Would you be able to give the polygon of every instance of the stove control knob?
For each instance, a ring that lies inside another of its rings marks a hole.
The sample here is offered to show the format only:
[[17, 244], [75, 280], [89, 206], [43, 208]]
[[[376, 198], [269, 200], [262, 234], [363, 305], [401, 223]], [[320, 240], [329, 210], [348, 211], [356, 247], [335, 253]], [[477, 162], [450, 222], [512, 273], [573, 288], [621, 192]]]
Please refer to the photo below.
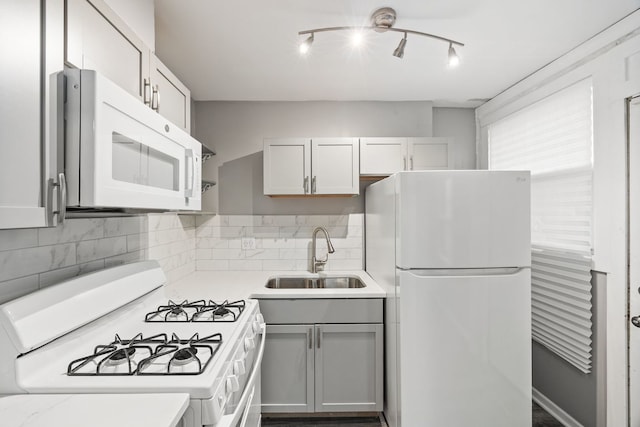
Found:
[[245, 351], [249, 351], [255, 348], [255, 342], [253, 338], [251, 338], [247, 337], [246, 339], [245, 337], [244, 348], [245, 346]]
[[238, 377], [235, 375], [231, 375], [227, 378], [225, 386], [227, 394], [230, 394], [239, 390], [239, 384]]
[[237, 392], [240, 388], [240, 386], [238, 378], [236, 375], [232, 375], [228, 378], [231, 380], [232, 388], [233, 392]]
[[233, 367], [233, 371], [234, 375], [238, 376], [242, 375], [246, 372], [246, 368], [244, 360], [236, 360], [234, 363]]

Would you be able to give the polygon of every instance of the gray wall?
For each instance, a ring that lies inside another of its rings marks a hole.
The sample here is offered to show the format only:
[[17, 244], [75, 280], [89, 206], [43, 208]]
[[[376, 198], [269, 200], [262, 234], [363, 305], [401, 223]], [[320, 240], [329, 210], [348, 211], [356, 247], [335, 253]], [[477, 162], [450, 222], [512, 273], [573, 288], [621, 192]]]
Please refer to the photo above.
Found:
[[[431, 102], [326, 102], [320, 101], [298, 102], [235, 102], [213, 101], [209, 102], [195, 102], [195, 128], [191, 132], [203, 143], [218, 154], [203, 166], [203, 179], [215, 181], [219, 184], [203, 196], [203, 210], [223, 214], [337, 214], [360, 213], [364, 210], [363, 196], [342, 198], [270, 198], [262, 195], [262, 157], [263, 141], [264, 137], [292, 137], [307, 136], [311, 137], [344, 136], [358, 137], [375, 136], [455, 136], [456, 166], [462, 168], [475, 168], [475, 117], [472, 109], [434, 109]], [[363, 181], [361, 188], [368, 184]], [[433, 121], [437, 116], [438, 124]]]
[[605, 373], [606, 341], [605, 337], [606, 329], [606, 314], [603, 309], [606, 305], [606, 274], [592, 271], [593, 337], [592, 373], [584, 374], [555, 354], [536, 342], [532, 342], [532, 354], [533, 372], [532, 383], [534, 388], [552, 401], [585, 427], [603, 426], [606, 422], [605, 405]]
[[438, 137], [454, 137], [453, 149], [454, 155], [454, 169], [476, 169], [476, 157], [475, 144], [476, 138], [475, 115], [475, 110], [468, 108], [433, 108], [433, 136]]

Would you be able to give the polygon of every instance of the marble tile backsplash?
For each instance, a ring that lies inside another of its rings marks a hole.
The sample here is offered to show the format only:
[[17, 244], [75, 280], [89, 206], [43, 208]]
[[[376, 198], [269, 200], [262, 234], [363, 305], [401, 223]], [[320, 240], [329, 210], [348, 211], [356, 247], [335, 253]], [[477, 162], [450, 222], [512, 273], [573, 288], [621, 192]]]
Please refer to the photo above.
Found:
[[[7, 301], [78, 275], [125, 263], [150, 259], [158, 260], [170, 282], [197, 270], [308, 270], [310, 266], [312, 232], [318, 225], [328, 229], [335, 251], [329, 258], [325, 270], [362, 270], [364, 254], [364, 214], [332, 215], [248, 215], [192, 216], [172, 214], [149, 214], [129, 217], [87, 218], [68, 219], [64, 225], [54, 228], [0, 230], [0, 303]], [[317, 244], [318, 258], [327, 254], [324, 239], [320, 234]], [[242, 249], [242, 238], [255, 238], [255, 249]]]
[[[196, 270], [308, 270], [310, 266], [312, 233], [316, 226], [324, 226], [329, 233], [336, 253], [330, 254], [325, 270], [359, 270], [363, 269], [364, 247], [364, 214], [349, 214], [344, 215], [229, 215], [196, 217]], [[319, 233], [317, 245], [317, 257], [323, 257], [326, 253], [326, 245], [323, 235]], [[255, 249], [242, 249], [242, 238], [255, 238]]]
[[0, 230], [0, 303], [12, 299], [77, 275], [125, 263], [149, 259], [158, 260], [169, 280], [175, 280], [195, 270], [195, 247], [196, 233], [194, 217], [174, 214], [150, 214], [130, 217], [88, 218], [68, 219], [63, 225], [55, 228]]

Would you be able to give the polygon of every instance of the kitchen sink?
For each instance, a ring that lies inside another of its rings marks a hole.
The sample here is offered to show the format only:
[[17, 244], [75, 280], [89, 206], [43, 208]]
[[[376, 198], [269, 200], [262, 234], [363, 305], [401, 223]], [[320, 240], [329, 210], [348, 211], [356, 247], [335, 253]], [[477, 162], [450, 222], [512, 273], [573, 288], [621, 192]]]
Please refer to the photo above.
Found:
[[267, 288], [280, 289], [331, 289], [354, 288], [363, 288], [366, 286], [358, 277], [352, 276], [346, 276], [342, 277], [275, 277], [268, 280], [266, 286]]

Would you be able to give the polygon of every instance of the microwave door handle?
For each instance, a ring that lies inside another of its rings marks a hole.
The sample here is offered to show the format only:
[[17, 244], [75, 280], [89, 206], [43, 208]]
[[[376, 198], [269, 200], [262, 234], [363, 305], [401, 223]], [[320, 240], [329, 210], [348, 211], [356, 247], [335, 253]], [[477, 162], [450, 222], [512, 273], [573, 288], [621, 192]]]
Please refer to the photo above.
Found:
[[261, 325], [261, 344], [256, 358], [254, 362], [253, 368], [242, 394], [233, 413], [222, 416], [216, 427], [230, 427], [235, 426], [242, 416], [245, 416], [245, 407], [251, 395], [252, 395], [257, 376], [260, 374], [260, 367], [264, 352], [266, 337], [266, 326], [263, 322]]
[[192, 149], [187, 149], [185, 155], [186, 168], [187, 174], [186, 173], [185, 193], [185, 197], [193, 197], [195, 182], [195, 157]]

